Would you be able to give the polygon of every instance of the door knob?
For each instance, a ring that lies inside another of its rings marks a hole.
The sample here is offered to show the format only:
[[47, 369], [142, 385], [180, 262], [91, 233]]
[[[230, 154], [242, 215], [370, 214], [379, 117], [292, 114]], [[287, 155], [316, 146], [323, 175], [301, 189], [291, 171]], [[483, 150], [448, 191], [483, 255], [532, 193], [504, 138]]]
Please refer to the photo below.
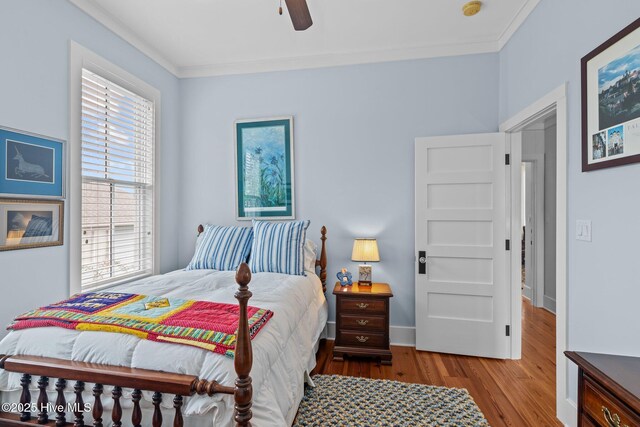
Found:
[[426, 274], [426, 263], [427, 259], [426, 255], [426, 251], [419, 251], [418, 258], [419, 266], [419, 274]]

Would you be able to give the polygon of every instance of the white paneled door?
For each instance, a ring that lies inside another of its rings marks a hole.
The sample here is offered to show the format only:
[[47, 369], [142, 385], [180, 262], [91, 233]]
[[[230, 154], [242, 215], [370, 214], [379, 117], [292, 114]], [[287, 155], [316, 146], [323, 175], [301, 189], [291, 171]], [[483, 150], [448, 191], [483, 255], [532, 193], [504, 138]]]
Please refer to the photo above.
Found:
[[[416, 292], [416, 346], [418, 350], [498, 358], [509, 358], [509, 343], [507, 334], [510, 305], [507, 269], [508, 265], [506, 206], [506, 187], [508, 168], [505, 157], [506, 136], [502, 133], [418, 138], [415, 145]], [[515, 242], [515, 248], [519, 248], [519, 242]]]

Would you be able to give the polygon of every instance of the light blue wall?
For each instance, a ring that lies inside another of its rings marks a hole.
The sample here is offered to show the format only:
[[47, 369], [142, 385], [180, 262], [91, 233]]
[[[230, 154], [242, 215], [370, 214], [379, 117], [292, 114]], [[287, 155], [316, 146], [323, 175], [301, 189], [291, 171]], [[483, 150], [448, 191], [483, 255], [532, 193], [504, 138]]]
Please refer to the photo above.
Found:
[[[163, 272], [175, 268], [177, 257], [176, 236], [178, 177], [178, 126], [177, 122], [178, 80], [164, 69], [65, 0], [0, 0], [0, 51], [2, 55], [0, 70], [0, 125], [69, 140], [69, 39], [74, 40], [159, 89], [162, 93], [161, 141], [160, 154], [162, 161], [160, 172], [162, 183], [161, 212], [161, 268]], [[4, 327], [15, 315], [33, 308], [66, 297], [69, 289], [69, 218], [67, 209], [64, 246], [16, 251], [0, 252], [0, 337], [5, 334]]]
[[[593, 220], [593, 243], [569, 241], [569, 341], [573, 349], [640, 354], [639, 325], [634, 313], [640, 293], [636, 243], [640, 234], [638, 193], [639, 165], [633, 165], [584, 174], [580, 172], [580, 131], [579, 58], [640, 15], [639, 1], [610, 0], [605, 8], [597, 2], [543, 0], [499, 55], [491, 54], [230, 77], [178, 80], [151, 60], [64, 0], [1, 0], [0, 50], [6, 59], [0, 71], [0, 124], [68, 140], [68, 43], [71, 38], [157, 87], [162, 93], [162, 125], [161, 270], [166, 271], [187, 263], [193, 251], [194, 227], [201, 222], [234, 223], [233, 120], [244, 118], [294, 114], [297, 217], [312, 219], [312, 236], [323, 223], [329, 228], [330, 283], [339, 267], [346, 266], [355, 271], [358, 267], [349, 261], [353, 236], [372, 235], [379, 238], [382, 262], [374, 266], [375, 279], [392, 283], [395, 294], [392, 307], [392, 325], [414, 326], [413, 228], [413, 141], [416, 136], [495, 131], [498, 124], [562, 83], [569, 81], [569, 232], [577, 218]], [[6, 324], [15, 313], [64, 297], [68, 289], [68, 242], [62, 247], [0, 253], [0, 324]]]
[[[640, 16], [640, 2], [627, 0], [609, 0], [605, 2], [576, 0], [542, 0], [500, 54], [500, 121], [508, 118], [564, 82], [568, 82], [568, 268], [568, 330], [569, 348], [573, 350], [640, 355], [640, 324], [638, 312], [640, 266], [638, 244], [640, 237], [640, 201], [638, 185], [640, 181], [640, 164], [624, 166], [586, 173], [581, 172], [580, 58]], [[592, 219], [593, 242], [575, 241], [574, 232], [576, 219]], [[576, 372], [572, 369], [570, 379], [571, 396], [575, 399]]]
[[[392, 283], [394, 294], [391, 309], [391, 325], [414, 326], [414, 138], [421, 136], [496, 131], [498, 104], [498, 54], [480, 55], [251, 75], [181, 80], [181, 97], [182, 197], [180, 202], [179, 255], [180, 265], [186, 265], [192, 255], [197, 224], [207, 222], [222, 224], [235, 224], [234, 201], [234, 120], [294, 114], [296, 208], [298, 217], [312, 220], [311, 235], [317, 242], [322, 224], [328, 227], [329, 280], [331, 290], [338, 270], [344, 266], [357, 273], [357, 265], [350, 260], [353, 237], [374, 236], [378, 238], [382, 262], [373, 266], [374, 280]], [[334, 299], [328, 290], [332, 320]]]

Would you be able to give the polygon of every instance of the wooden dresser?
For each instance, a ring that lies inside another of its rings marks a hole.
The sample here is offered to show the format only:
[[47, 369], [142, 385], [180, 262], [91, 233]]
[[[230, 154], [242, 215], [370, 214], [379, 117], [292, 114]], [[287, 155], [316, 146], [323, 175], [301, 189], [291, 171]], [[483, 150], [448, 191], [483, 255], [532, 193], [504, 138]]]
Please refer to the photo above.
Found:
[[578, 427], [633, 427], [640, 426], [640, 358], [632, 357], [568, 351], [564, 354], [579, 366], [578, 391]]
[[342, 287], [339, 282], [335, 285], [333, 293], [336, 297], [336, 339], [333, 354], [334, 360], [343, 360], [344, 355], [375, 357], [381, 358], [381, 364], [391, 364], [392, 356], [389, 344], [389, 299], [393, 296], [390, 286], [385, 283], [374, 283], [370, 286], [359, 286], [357, 282], [350, 286]]

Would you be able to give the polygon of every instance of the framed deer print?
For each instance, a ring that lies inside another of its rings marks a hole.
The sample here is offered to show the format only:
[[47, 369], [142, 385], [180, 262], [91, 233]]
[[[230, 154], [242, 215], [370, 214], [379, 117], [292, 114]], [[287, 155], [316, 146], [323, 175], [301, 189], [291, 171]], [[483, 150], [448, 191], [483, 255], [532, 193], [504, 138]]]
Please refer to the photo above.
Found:
[[0, 194], [4, 196], [56, 198], [64, 198], [65, 186], [64, 180], [65, 174], [64, 168], [65, 164], [64, 141], [14, 129], [0, 127]]

